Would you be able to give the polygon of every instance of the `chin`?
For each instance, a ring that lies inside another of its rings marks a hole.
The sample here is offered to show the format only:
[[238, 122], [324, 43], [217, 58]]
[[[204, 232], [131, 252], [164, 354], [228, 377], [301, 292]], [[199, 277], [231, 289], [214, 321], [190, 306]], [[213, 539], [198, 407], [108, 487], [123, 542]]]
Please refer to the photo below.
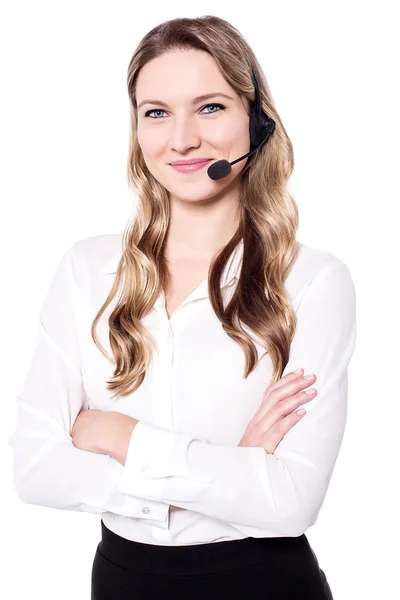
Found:
[[199, 202], [213, 201], [216, 195], [215, 190], [211, 191], [206, 189], [202, 194], [197, 188], [192, 194], [187, 190], [181, 191], [177, 191], [177, 193], [171, 193], [169, 197], [173, 200], [176, 200], [180, 202], [194, 203]]

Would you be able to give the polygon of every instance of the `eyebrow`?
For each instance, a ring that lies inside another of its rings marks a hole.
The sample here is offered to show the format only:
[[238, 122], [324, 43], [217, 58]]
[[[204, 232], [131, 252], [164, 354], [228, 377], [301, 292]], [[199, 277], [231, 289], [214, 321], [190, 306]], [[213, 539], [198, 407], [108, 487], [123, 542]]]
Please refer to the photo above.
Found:
[[[205, 100], [218, 96], [221, 96], [234, 101], [234, 98], [226, 94], [222, 93], [210, 93], [195, 97], [192, 101], [192, 105], [194, 105]], [[162, 101], [157, 100], [153, 99], [148, 99], [143, 101], [138, 105], [138, 109], [145, 104], [151, 104], [163, 106], [168, 108], [168, 104]]]

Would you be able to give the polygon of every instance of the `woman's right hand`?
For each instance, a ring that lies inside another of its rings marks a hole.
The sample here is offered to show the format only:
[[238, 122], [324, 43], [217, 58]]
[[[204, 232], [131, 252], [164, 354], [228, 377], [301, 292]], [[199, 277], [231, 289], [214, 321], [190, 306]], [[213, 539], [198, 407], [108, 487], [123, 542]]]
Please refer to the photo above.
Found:
[[246, 429], [238, 446], [263, 447], [267, 453], [272, 454], [285, 435], [306, 413], [300, 414], [294, 411], [301, 405], [315, 398], [317, 391], [313, 388], [306, 391], [302, 391], [316, 381], [316, 377], [313, 373], [310, 379], [305, 380], [303, 376], [303, 368], [300, 373], [289, 373], [266, 389], [261, 405]]

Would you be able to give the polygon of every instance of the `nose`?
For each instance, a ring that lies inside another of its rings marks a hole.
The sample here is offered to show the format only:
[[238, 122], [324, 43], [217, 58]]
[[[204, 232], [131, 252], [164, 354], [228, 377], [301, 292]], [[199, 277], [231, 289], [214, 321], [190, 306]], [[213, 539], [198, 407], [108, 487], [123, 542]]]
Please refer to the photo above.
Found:
[[192, 148], [196, 148], [200, 145], [201, 139], [200, 133], [197, 126], [188, 119], [182, 118], [180, 119], [176, 119], [171, 128], [170, 134], [169, 149], [177, 152], [183, 154]]

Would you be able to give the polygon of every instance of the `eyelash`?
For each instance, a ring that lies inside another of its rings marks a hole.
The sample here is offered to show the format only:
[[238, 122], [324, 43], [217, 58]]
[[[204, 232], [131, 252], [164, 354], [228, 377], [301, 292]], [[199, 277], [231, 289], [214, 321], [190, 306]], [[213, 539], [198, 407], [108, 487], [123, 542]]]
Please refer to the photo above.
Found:
[[[161, 111], [162, 112], [166, 112], [162, 109], [154, 109], [147, 111], [145, 114], [145, 118], [151, 118], [154, 120], [158, 120], [162, 117], [149, 117], [149, 114], [153, 112]], [[202, 107], [201, 111], [202, 110], [207, 107], [212, 106], [218, 106], [221, 110], [225, 110], [225, 106], [221, 104], [215, 103], [209, 103]], [[205, 113], [208, 114], [214, 114], [221, 111], [214, 111], [216, 112]]]

